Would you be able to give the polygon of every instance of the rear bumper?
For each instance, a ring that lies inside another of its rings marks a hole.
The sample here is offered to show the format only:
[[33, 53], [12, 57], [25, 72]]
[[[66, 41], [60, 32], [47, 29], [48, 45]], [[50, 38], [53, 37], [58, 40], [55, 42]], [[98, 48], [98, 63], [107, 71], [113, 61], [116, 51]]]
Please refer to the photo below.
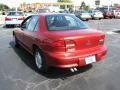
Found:
[[5, 21], [5, 24], [8, 25], [20, 25], [21, 24], [23, 20], [18, 20], [20, 21]]
[[106, 14], [108, 15], [104, 15], [104, 17], [114, 17], [114, 15], [110, 14]]
[[103, 18], [103, 15], [93, 15], [93, 18]]
[[101, 60], [105, 58], [103, 57], [105, 57], [107, 52], [107, 48], [104, 46], [99, 49], [95, 50], [88, 50], [84, 52], [66, 53], [54, 54], [56, 53], [45, 54], [46, 63], [50, 66], [61, 68], [67, 68], [78, 67], [87, 65], [85, 61], [85, 59], [86, 57], [95, 55], [96, 59], [96, 63], [97, 62]]
[[84, 19], [91, 19], [93, 17], [87, 16], [82, 16], [79, 18]]

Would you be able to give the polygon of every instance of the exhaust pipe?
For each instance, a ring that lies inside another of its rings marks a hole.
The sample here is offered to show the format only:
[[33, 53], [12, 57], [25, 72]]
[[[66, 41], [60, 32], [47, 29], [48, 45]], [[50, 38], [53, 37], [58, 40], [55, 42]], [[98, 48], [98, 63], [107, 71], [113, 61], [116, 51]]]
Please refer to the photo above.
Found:
[[70, 71], [73, 72], [78, 71], [77, 68], [70, 68]]
[[74, 71], [78, 71], [77, 68], [74, 68]]
[[72, 72], [75, 72], [73, 68], [70, 68], [71, 73]]

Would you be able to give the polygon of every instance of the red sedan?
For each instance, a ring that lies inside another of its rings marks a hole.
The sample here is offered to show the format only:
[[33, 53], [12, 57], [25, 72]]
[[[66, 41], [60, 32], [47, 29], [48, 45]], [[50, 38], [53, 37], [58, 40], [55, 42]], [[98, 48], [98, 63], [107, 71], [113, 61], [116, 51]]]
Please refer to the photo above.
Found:
[[114, 18], [114, 13], [112, 11], [108, 11], [103, 13], [104, 18]]
[[48, 68], [49, 66], [61, 68], [69, 68], [72, 70], [76, 70], [76, 67], [84, 66], [101, 60], [105, 57], [107, 50], [106, 46], [104, 45], [105, 35], [105, 34], [99, 31], [89, 29], [87, 25], [82, 21], [73, 15], [65, 14], [55, 14], [57, 13], [51, 14], [49, 14], [45, 13], [47, 14], [34, 15], [27, 17], [22, 23], [20, 28], [16, 28], [13, 32], [13, 35], [14, 45], [17, 46], [21, 45], [22, 46], [35, 57], [35, 63], [38, 69], [41, 70], [48, 70]]

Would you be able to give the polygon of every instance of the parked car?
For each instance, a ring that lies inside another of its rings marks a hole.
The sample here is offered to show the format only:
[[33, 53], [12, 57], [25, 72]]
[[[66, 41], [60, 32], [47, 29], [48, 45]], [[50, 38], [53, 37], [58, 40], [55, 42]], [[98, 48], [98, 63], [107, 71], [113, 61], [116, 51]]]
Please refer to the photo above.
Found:
[[84, 20], [89, 21], [87, 20], [91, 19], [91, 15], [87, 12], [89, 11], [82, 10], [78, 10], [80, 11], [75, 11], [75, 15], [82, 20]]
[[32, 12], [28, 12], [26, 13], [25, 14], [25, 18], [29, 16], [36, 14]]
[[101, 7], [103, 8], [98, 8], [103, 14], [104, 18], [114, 18], [113, 8], [111, 7]]
[[105, 18], [114, 18], [114, 13], [111, 11], [107, 11], [103, 12], [104, 19]]
[[37, 10], [36, 13], [50, 13], [50, 9], [46, 8], [41, 8]]
[[59, 13], [70, 13], [68, 10], [64, 9], [60, 9]]
[[113, 10], [114, 16], [116, 18], [120, 18], [120, 10]]
[[100, 19], [104, 18], [103, 15], [103, 13], [101, 11], [97, 10], [90, 10], [89, 12], [93, 20], [94, 19]]
[[26, 18], [21, 25], [21, 27], [20, 28], [16, 28], [13, 32], [13, 38], [14, 44], [17, 48], [20, 44], [22, 46], [29, 52], [34, 56], [36, 65], [39, 70], [47, 71], [49, 66], [60, 68], [70, 68], [72, 71], [77, 70], [76, 67], [84, 66], [90, 64], [100, 61], [106, 56], [107, 49], [104, 43], [105, 41], [105, 34], [102, 32], [95, 30], [89, 29], [87, 25], [82, 21], [75, 16], [73, 15], [67, 14], [63, 14], [51, 13], [53, 14], [48, 13], [44, 13], [44, 14], [37, 15], [33, 15]]
[[25, 18], [24, 13], [21, 11], [9, 11], [6, 17], [5, 18], [5, 23], [6, 27], [10, 25], [20, 25]]

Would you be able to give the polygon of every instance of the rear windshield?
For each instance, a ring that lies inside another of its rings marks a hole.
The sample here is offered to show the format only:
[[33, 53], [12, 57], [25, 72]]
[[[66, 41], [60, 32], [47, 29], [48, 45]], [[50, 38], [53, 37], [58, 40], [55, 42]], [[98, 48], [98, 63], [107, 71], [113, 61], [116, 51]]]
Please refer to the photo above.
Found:
[[94, 10], [91, 12], [101, 12], [98, 10]]
[[63, 15], [59, 14], [57, 15], [49, 15], [44, 18], [46, 18], [46, 22], [47, 24], [48, 30], [52, 31], [53, 30], [60, 30], [58, 31], [63, 30], [76, 30], [83, 29], [87, 29], [88, 27], [85, 23], [78, 18], [73, 15], [67, 15], [61, 14]]
[[87, 11], [83, 10], [79, 12], [83, 13], [89, 13]]
[[23, 16], [24, 15], [23, 12], [10, 12], [9, 11], [8, 16]]

